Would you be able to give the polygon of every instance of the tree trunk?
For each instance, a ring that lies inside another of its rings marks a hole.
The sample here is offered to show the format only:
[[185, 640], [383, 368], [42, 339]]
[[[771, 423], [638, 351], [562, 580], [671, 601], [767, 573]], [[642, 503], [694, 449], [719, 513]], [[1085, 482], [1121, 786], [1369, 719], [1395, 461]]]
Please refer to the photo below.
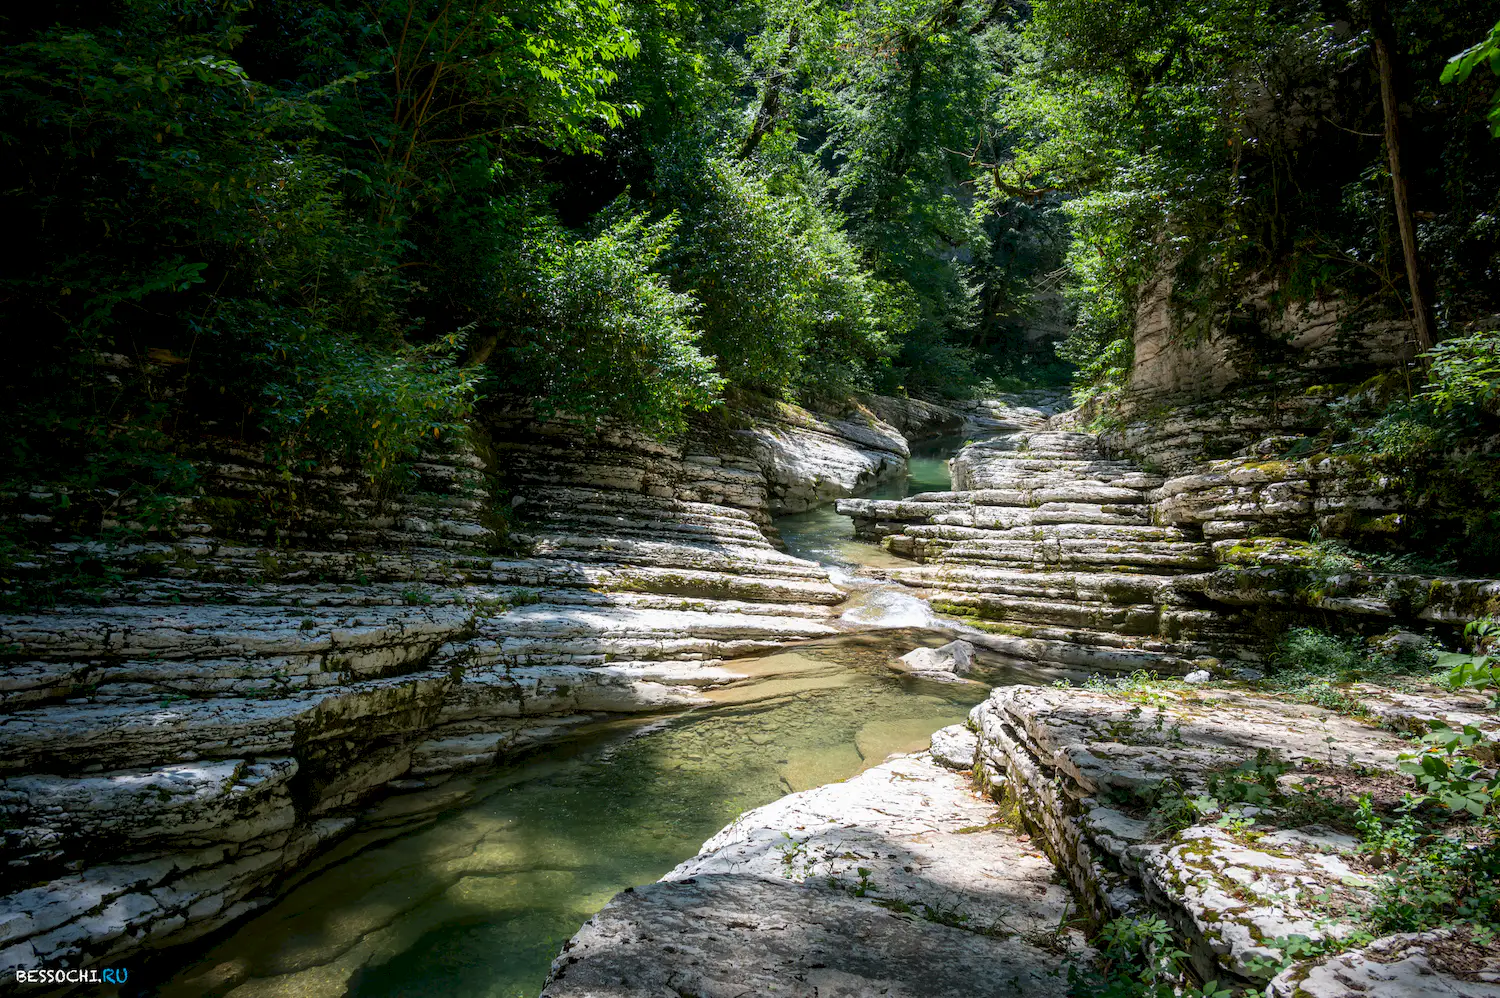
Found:
[[768, 78], [763, 98], [750, 132], [746, 137], [738, 152], [738, 159], [747, 159], [753, 154], [761, 140], [775, 124], [781, 113], [781, 87], [783, 81], [792, 71], [796, 48], [800, 38], [799, 24], [793, 23], [789, 30], [787, 44], [777, 67]]
[[1410, 291], [1417, 349], [1419, 353], [1429, 351], [1435, 343], [1431, 312], [1426, 293], [1424, 273], [1418, 255], [1417, 235], [1409, 200], [1409, 191], [1401, 155], [1399, 111], [1394, 76], [1393, 30], [1383, 0], [1373, 0], [1369, 5], [1384, 114], [1385, 130], [1396, 218], [1401, 238]]

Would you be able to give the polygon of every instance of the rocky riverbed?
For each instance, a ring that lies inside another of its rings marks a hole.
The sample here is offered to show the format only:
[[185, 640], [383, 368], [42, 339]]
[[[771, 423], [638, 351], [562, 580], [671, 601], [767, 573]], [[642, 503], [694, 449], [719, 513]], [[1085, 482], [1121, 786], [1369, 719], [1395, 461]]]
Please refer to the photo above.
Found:
[[[1259, 987], [1266, 982], [1265, 934], [1313, 928], [1337, 938], [1337, 914], [1304, 906], [1308, 881], [1338, 879], [1337, 904], [1359, 906], [1358, 871], [1338, 867], [1343, 840], [1298, 826], [1272, 829], [1274, 853], [1203, 825], [1159, 837], [1114, 798], [1166, 781], [1190, 789], [1209, 772], [1270, 747], [1316, 763], [1334, 739], [1362, 766], [1388, 769], [1401, 742], [1367, 723], [1254, 697], [1269, 637], [1310, 613], [1345, 615], [1366, 629], [1453, 630], [1488, 611], [1497, 582], [1354, 571], [1307, 586], [1307, 530], [1387, 510], [1391, 501], [1332, 465], [1258, 462], [1252, 455], [1145, 468], [1112, 436], [1082, 432], [1054, 396], [1027, 396], [953, 408], [882, 399], [833, 419], [779, 405], [701, 426], [677, 442], [490, 415], [470, 448], [431, 458], [406, 497], [375, 502], [336, 468], [300, 481], [304, 512], [272, 530], [253, 515], [276, 491], [252, 453], [215, 451], [206, 495], [185, 510], [176, 529], [123, 550], [58, 541], [58, 555], [94, 557], [118, 578], [101, 605], [59, 607], [0, 620], [8, 657], [0, 703], [0, 786], [7, 893], [0, 901], [0, 965], [101, 964], [182, 945], [261, 910], [384, 799], [410, 818], [461, 804], [475, 787], [459, 774], [592, 737], [626, 720], [743, 703], [802, 680], [749, 664], [793, 644], [909, 624], [882, 653], [893, 670], [962, 683], [1009, 667], [1034, 680], [1145, 669], [1230, 685], [1175, 687], [1148, 705], [1105, 691], [1003, 688], [931, 749], [968, 776], [917, 757], [752, 813], [661, 884], [607, 906], [559, 960], [548, 994], [611, 994], [615, 977], [719, 991], [742, 977], [774, 985], [954, 995], [972, 973], [998, 993], [1061, 994], [1060, 953], [1087, 962], [1070, 920], [1165, 911], [1200, 972]], [[772, 517], [831, 501], [885, 557], [851, 578], [779, 550]], [[905, 469], [912, 436], [958, 429], [972, 442], [953, 458], [951, 487], [889, 500], [853, 497]], [[1363, 717], [1406, 731], [1458, 712], [1489, 725], [1484, 702], [1461, 708], [1408, 691], [1366, 690]], [[1370, 944], [1397, 960], [1440, 960], [1440, 941]], [[899, 746], [871, 735], [855, 770]], [[879, 962], [860, 934], [913, 960]], [[718, 928], [684, 934], [694, 911]], [[957, 637], [963, 646], [897, 658]]]
[[[1500, 994], [1500, 948], [1469, 929], [1361, 938], [1381, 875], [1353, 831], [1359, 796], [1369, 793], [1386, 813], [1413, 784], [1396, 766], [1413, 733], [1444, 724], [1500, 734], [1494, 702], [1407, 681], [1400, 689], [1357, 684], [1340, 712], [1258, 691], [1269, 626], [1284, 629], [1309, 607], [1349, 614], [1368, 628], [1393, 627], [1386, 644], [1422, 647], [1415, 629], [1449, 628], [1487, 613], [1496, 583], [1372, 572], [1325, 579], [1315, 593], [1300, 585], [1308, 528], [1393, 506], [1337, 464], [1261, 467], [1247, 457], [1188, 467], [1175, 476], [1144, 471], [1093, 434], [1020, 420], [955, 457], [952, 489], [895, 500], [840, 499], [861, 535], [920, 565], [884, 572], [965, 621], [963, 640], [1004, 660], [1112, 672], [1152, 670], [1126, 682], [999, 688], [960, 726], [939, 731], [929, 753], [893, 761], [850, 782], [795, 795], [740, 817], [659, 884], [618, 895], [562, 950], [543, 995], [610, 998], [663, 993], [727, 995], [750, 993], [943, 995], [1066, 993], [1069, 978], [1095, 969], [1087, 944], [1064, 931], [1068, 925], [1160, 918], [1196, 978], [1246, 993], [1331, 998]], [[908, 666], [931, 668], [938, 651], [909, 655]]]

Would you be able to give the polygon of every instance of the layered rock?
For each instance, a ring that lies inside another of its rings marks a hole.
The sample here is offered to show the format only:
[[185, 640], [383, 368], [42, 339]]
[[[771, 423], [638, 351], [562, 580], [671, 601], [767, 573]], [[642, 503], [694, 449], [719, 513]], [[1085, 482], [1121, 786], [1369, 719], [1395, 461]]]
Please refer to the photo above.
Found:
[[0, 970], [54, 963], [85, 964], [186, 941], [233, 920], [270, 897], [284, 873], [351, 826], [350, 810], [372, 794], [427, 786], [456, 769], [485, 764], [617, 718], [706, 704], [705, 689], [738, 679], [732, 659], [789, 642], [833, 633], [840, 593], [820, 568], [777, 550], [769, 516], [857, 490], [905, 469], [903, 435], [865, 410], [835, 420], [781, 405], [697, 425], [683, 440], [664, 442], [626, 431], [489, 415], [469, 445], [423, 459], [408, 493], [383, 499], [352, 473], [326, 466], [285, 482], [249, 448], [227, 443], [202, 448], [203, 495], [181, 506], [176, 526], [124, 547], [58, 539], [53, 549], [61, 559], [93, 559], [120, 579], [100, 605], [66, 606], [0, 619], [6, 666], [0, 685], [0, 807], [7, 896], [0, 898]]
[[597, 998], [672, 993], [708, 996], [872, 994], [945, 998], [975, 995], [1062, 996], [1069, 985], [1056, 954], [1078, 945], [1077, 937], [1061, 931], [1071, 901], [1045, 858], [998, 820], [994, 803], [974, 792], [967, 777], [941, 768], [924, 754], [890, 761], [843, 783], [797, 793], [745, 814], [657, 884], [622, 892], [582, 928], [554, 962], [543, 998]]
[[[1339, 939], [1355, 929], [1374, 900], [1374, 879], [1359, 852], [1357, 839], [1323, 825], [1343, 809], [1348, 820], [1359, 793], [1391, 794], [1388, 785], [1405, 786], [1395, 764], [1410, 743], [1365, 722], [1309, 706], [1231, 690], [1183, 686], [1138, 692], [1014, 687], [998, 690], [970, 716], [979, 733], [977, 767], [1003, 775], [1005, 791], [1096, 918], [1165, 913], [1200, 976], [1259, 987], [1281, 970], [1283, 953], [1270, 943], [1299, 934], [1313, 941]], [[1255, 805], [1236, 806], [1230, 793], [1175, 826], [1162, 818], [1173, 802], [1209, 798], [1214, 778], [1256, 784]], [[1480, 697], [1434, 706], [1420, 722], [1473, 720], [1477, 709], [1490, 729], [1500, 728], [1500, 720]], [[1305, 962], [1300, 973], [1277, 980], [1300, 981], [1314, 973]]]
[[1192, 580], [1214, 566], [1213, 551], [1197, 531], [1154, 523], [1151, 501], [1164, 482], [1126, 460], [1107, 458], [1094, 435], [1046, 429], [1046, 411], [1015, 409], [1009, 422], [1024, 427], [966, 446], [952, 461], [954, 492], [918, 494], [903, 501], [841, 500], [837, 509], [854, 518], [856, 532], [923, 565], [887, 573], [894, 579], [929, 591], [935, 609], [964, 616], [987, 633], [972, 639], [1015, 661], [1104, 670], [1147, 668], [1185, 672], [1206, 658], [1231, 654], [1222, 623], [1199, 596]]

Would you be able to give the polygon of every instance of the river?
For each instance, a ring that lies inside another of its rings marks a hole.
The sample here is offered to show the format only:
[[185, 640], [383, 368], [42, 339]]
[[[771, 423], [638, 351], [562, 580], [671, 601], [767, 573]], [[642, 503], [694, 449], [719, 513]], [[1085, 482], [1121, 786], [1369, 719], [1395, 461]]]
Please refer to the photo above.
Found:
[[[301, 882], [264, 912], [232, 929], [156, 991], [172, 998], [231, 995], [235, 998], [388, 998], [442, 995], [457, 998], [535, 998], [562, 943], [619, 890], [658, 879], [739, 814], [797, 790], [847, 778], [897, 752], [920, 750], [936, 728], [958, 721], [985, 695], [988, 685], [937, 683], [894, 672], [890, 659], [917, 644], [947, 640], [932, 630], [890, 629], [807, 644], [734, 664], [753, 680], [714, 692], [717, 706], [651, 722], [628, 724], [563, 750], [554, 749], [480, 778], [458, 776], [436, 787], [391, 798], [363, 817], [361, 829], [305, 871]], [[877, 547], [849, 539], [850, 522], [827, 508], [783, 518], [776, 523], [791, 551], [848, 573], [897, 562]], [[908, 479], [883, 484], [873, 495], [886, 498], [949, 487], [946, 458], [963, 440], [942, 440], [914, 453]], [[899, 612], [915, 598], [859, 582], [868, 607], [884, 600]], [[987, 683], [1049, 679], [987, 671]], [[922, 603], [909, 622], [919, 623], [930, 614]]]

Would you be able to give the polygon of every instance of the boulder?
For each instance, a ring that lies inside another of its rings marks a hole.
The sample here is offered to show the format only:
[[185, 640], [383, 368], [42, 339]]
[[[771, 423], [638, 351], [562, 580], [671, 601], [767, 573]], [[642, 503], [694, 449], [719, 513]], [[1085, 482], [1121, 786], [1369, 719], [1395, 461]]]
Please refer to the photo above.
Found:
[[930, 752], [934, 760], [948, 768], [960, 771], [967, 771], [973, 768], [978, 748], [978, 738], [966, 725], [956, 724], [941, 729], [932, 735]]
[[903, 656], [901, 660], [908, 670], [917, 673], [945, 673], [964, 677], [973, 670], [975, 649], [972, 643], [959, 639], [935, 648], [917, 648]]

